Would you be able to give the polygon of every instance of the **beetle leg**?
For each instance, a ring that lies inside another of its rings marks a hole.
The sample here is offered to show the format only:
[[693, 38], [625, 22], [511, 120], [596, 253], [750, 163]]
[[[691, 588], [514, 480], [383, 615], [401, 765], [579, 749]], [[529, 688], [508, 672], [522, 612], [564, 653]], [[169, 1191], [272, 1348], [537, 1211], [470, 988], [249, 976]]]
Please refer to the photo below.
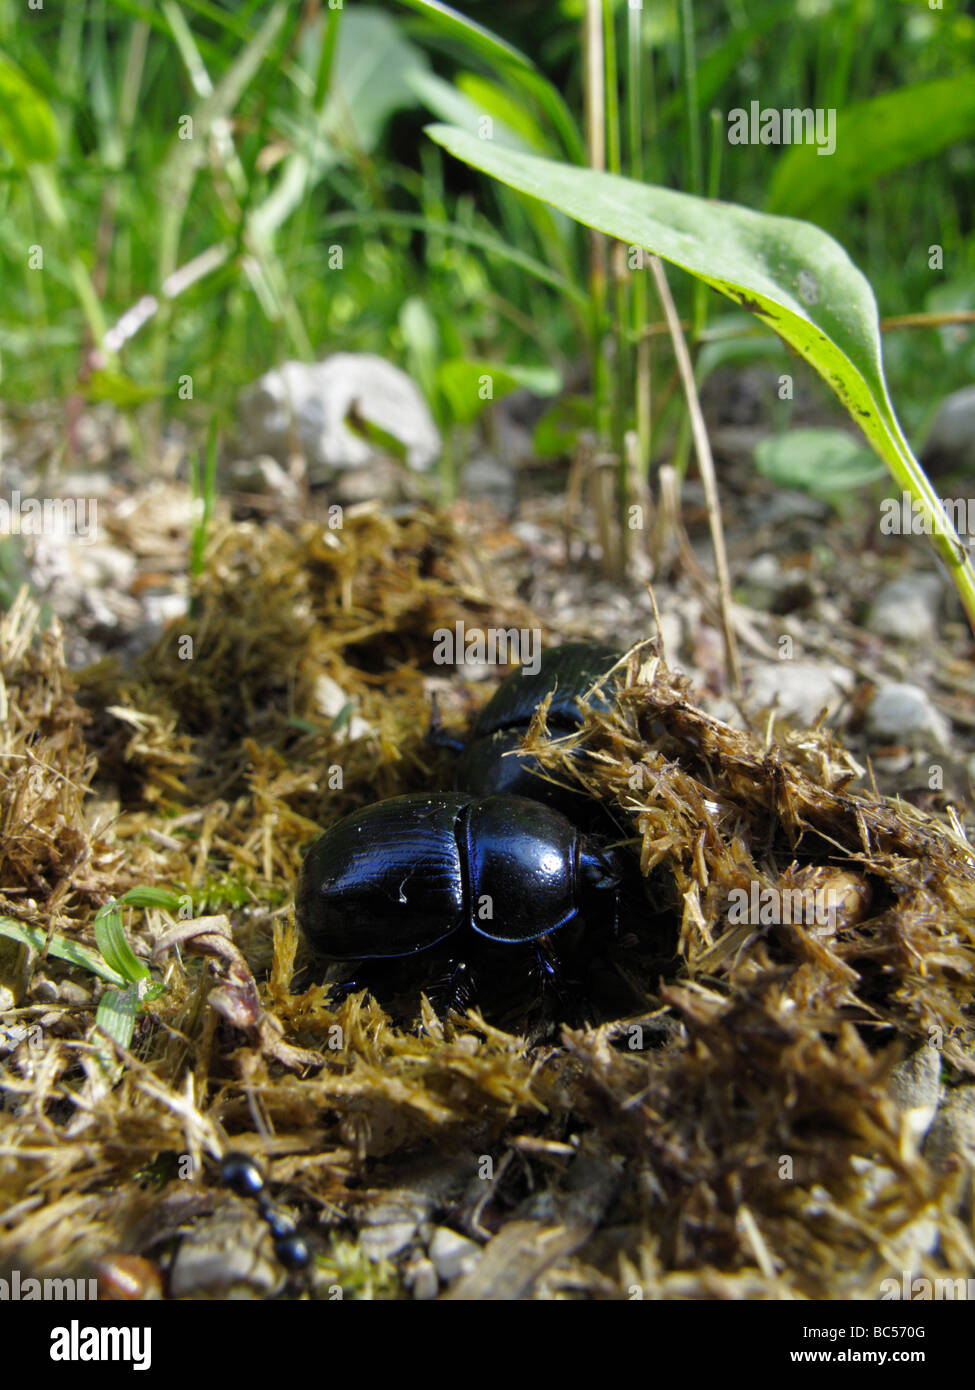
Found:
[[564, 1011], [571, 1000], [564, 982], [564, 975], [559, 958], [547, 936], [543, 936], [535, 940], [535, 958], [542, 994], [551, 998], [560, 1011]]
[[469, 1005], [474, 994], [474, 979], [469, 964], [462, 960], [452, 959], [448, 961], [446, 974], [431, 984], [427, 990], [427, 996], [438, 1015], [442, 1020], [452, 1009], [462, 1013]]
[[334, 1005], [342, 1004], [350, 995], [369, 988], [367, 984], [352, 977], [346, 977], [336, 981], [329, 981], [327, 987], [330, 993], [330, 1002]]

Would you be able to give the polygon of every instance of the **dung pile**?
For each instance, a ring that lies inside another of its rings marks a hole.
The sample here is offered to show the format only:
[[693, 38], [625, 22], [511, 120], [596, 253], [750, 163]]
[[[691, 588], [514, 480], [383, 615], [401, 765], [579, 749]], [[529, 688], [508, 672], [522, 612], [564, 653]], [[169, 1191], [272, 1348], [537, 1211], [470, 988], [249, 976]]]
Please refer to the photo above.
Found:
[[[973, 1274], [975, 858], [958, 822], [942, 823], [900, 804], [847, 793], [856, 765], [822, 732], [796, 733], [768, 746], [703, 714], [683, 681], [646, 647], [621, 664], [617, 699], [568, 740], [549, 743], [539, 714], [528, 742], [555, 771], [576, 776], [566, 750], [586, 746], [585, 780], [626, 825], [649, 884], [668, 883], [667, 944], [626, 1016], [524, 1029], [470, 1012], [442, 1018], [428, 1005], [405, 1027], [366, 994], [340, 997], [310, 977], [290, 907], [302, 851], [323, 825], [371, 799], [449, 783], [449, 764], [423, 742], [433, 687], [469, 714], [474, 697], [426, 674], [438, 627], [539, 626], [437, 514], [413, 512], [396, 520], [368, 509], [346, 515], [343, 530], [226, 525], [213, 541], [191, 615], [127, 671], [107, 663], [70, 677], [54, 629], [38, 633], [38, 609], [22, 596], [0, 629], [4, 754], [0, 775], [3, 915], [45, 933], [48, 950], [0, 938], [0, 1264], [43, 1274], [106, 1273], [121, 1253], [146, 1257], [170, 1297], [293, 1292], [354, 1297], [882, 1297], [884, 1278]], [[167, 906], [124, 909], [128, 942], [165, 988], [142, 1012], [130, 1046], [112, 1045], [93, 1028], [102, 979], [59, 958], [50, 943], [92, 947], [95, 912], [128, 889], [168, 889]], [[274, 1194], [302, 1220], [316, 1260], [307, 1281], [289, 1286], [249, 1208], [217, 1185], [214, 1160], [229, 1146], [265, 1157]], [[787, 893], [833, 905], [825, 917], [781, 912]]]

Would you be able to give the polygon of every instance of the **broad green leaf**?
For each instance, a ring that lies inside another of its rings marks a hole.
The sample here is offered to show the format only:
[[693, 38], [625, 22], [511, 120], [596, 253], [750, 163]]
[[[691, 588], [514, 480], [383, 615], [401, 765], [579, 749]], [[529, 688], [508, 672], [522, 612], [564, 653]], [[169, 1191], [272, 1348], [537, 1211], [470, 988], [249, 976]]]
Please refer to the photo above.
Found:
[[47, 944], [47, 954], [83, 968], [116, 986], [122, 986], [126, 983], [124, 978], [107, 964], [97, 952], [58, 935], [52, 935], [49, 940], [43, 929], [29, 926], [4, 916], [0, 921], [0, 934], [30, 946], [40, 953]]
[[826, 428], [808, 428], [789, 431], [761, 440], [755, 450], [756, 468], [761, 475], [782, 487], [799, 489], [820, 497], [831, 497], [848, 492], [884, 476], [885, 467], [875, 456], [846, 431]]
[[922, 515], [929, 520], [939, 553], [951, 571], [970, 619], [975, 627], [975, 573], [924, 472], [912, 454], [890, 402], [883, 371], [878, 313], [871, 287], [836, 240], [811, 223], [779, 217], [521, 153], [496, 149], [453, 128], [435, 125], [427, 128], [429, 136], [457, 157], [510, 186], [553, 205], [588, 226], [657, 255], [691, 273], [754, 314], [792, 345], [828, 382], [883, 459], [899, 486], [914, 495]]
[[818, 222], [826, 221], [842, 204], [886, 174], [934, 154], [975, 133], [975, 69], [969, 68], [953, 76], [904, 87], [836, 112], [836, 150], [830, 155], [820, 155], [815, 144], [794, 145], [778, 160], [773, 176], [766, 207], [772, 212], [811, 216]]
[[[497, 400], [517, 389], [527, 387], [537, 394], [544, 396], [556, 394], [561, 386], [561, 375], [553, 368], [523, 366], [465, 359], [451, 359], [441, 364], [438, 374], [438, 382], [458, 423], [469, 424], [493, 400]], [[491, 396], [485, 397], [484, 392], [486, 384], [490, 385]]]
[[[312, 117], [313, 128], [307, 132], [304, 143], [307, 147], [309, 134], [315, 139], [324, 138], [332, 148], [332, 157], [346, 161], [360, 151], [371, 152], [377, 145], [388, 120], [396, 110], [416, 104], [409, 80], [414, 69], [427, 67], [426, 54], [405, 36], [402, 27], [391, 15], [370, 6], [356, 5], [344, 10], [338, 34], [329, 90], [319, 112], [310, 107], [304, 115]], [[315, 71], [320, 57], [320, 33], [316, 25], [299, 50], [299, 62]]]
[[15, 165], [21, 169], [30, 164], [51, 162], [56, 158], [58, 151], [58, 131], [51, 107], [41, 93], [6, 55], [0, 53], [0, 146], [7, 151]]

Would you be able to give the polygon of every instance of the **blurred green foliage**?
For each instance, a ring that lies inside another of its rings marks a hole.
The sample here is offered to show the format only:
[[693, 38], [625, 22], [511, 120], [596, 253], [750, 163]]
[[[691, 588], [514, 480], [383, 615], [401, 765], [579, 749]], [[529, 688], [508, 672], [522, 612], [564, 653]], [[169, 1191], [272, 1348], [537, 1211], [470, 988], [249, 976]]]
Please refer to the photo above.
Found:
[[[430, 117], [473, 128], [490, 116], [496, 140], [562, 160], [580, 158], [583, 84], [579, 36], [582, 0], [546, 5], [463, 0], [464, 13], [514, 47], [510, 50], [419, 1], [292, 5], [258, 0], [79, 0], [29, 11], [19, 0], [0, 0], [0, 391], [8, 401], [50, 397], [81, 388], [131, 405], [159, 391], [163, 408], [193, 418], [229, 408], [239, 387], [280, 359], [343, 350], [378, 351], [415, 371], [442, 423], [458, 418], [459, 364], [563, 368], [585, 354], [587, 251], [580, 229], [556, 212], [461, 169], [421, 134]], [[817, 220], [842, 243], [873, 284], [883, 314], [975, 307], [973, 103], [963, 96], [975, 64], [975, 20], [958, 0], [933, 11], [924, 0], [695, 0], [694, 83], [687, 84], [677, 0], [645, 0], [637, 18], [641, 47], [639, 122], [645, 180], [686, 190], [689, 135], [694, 129], [723, 198]], [[948, 328], [887, 335], [888, 378], [909, 430], [921, 429], [934, 401], [975, 372], [975, 334]], [[808, 150], [727, 143], [727, 113], [756, 99], [765, 107], [826, 106], [858, 121], [858, 158], [818, 159]], [[101, 364], [89, 354], [106, 329], [147, 294], [159, 299], [157, 312]], [[620, 43], [632, 21], [626, 0], [617, 0]], [[677, 282], [682, 311], [691, 312], [692, 290]], [[943, 267], [928, 264], [931, 245], [943, 247]], [[742, 338], [743, 357], [754, 359], [756, 342]]]

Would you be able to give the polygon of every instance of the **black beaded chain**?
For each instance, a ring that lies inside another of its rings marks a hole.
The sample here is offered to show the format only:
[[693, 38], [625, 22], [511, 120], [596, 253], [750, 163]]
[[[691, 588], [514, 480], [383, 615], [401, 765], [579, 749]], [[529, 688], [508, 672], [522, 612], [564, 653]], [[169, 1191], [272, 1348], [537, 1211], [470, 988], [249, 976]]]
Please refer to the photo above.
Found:
[[248, 1154], [232, 1151], [226, 1154], [221, 1161], [220, 1170], [222, 1182], [239, 1197], [255, 1200], [260, 1214], [267, 1224], [272, 1235], [274, 1252], [281, 1265], [291, 1273], [306, 1269], [310, 1260], [310, 1252], [306, 1242], [297, 1232], [293, 1221], [276, 1209], [265, 1188], [265, 1177], [258, 1163]]

